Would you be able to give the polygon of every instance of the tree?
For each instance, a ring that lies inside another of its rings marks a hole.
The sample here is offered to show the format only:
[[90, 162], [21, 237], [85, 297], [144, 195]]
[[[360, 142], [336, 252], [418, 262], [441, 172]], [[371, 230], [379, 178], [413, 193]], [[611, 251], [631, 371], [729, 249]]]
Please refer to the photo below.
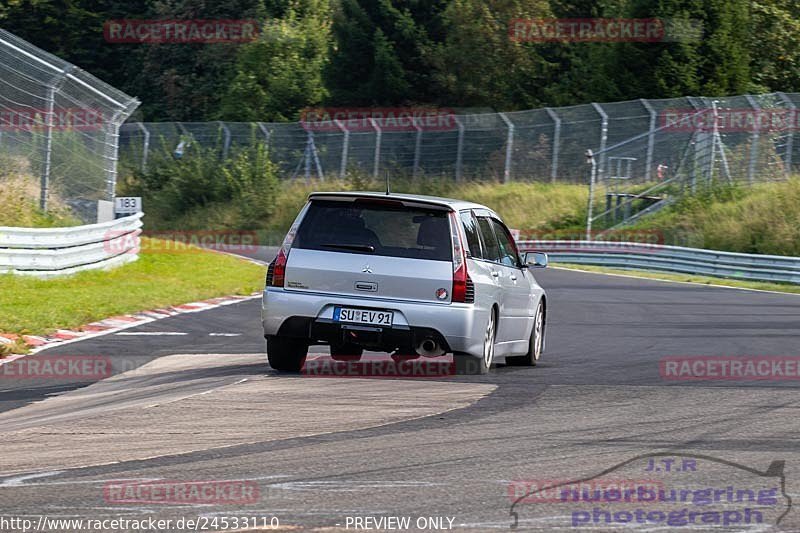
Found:
[[329, 104], [359, 106], [430, 102], [435, 99], [431, 54], [433, 40], [428, 31], [441, 33], [440, 14], [446, 4], [444, 0], [428, 2], [421, 0], [340, 0], [334, 14], [333, 35], [330, 64], [326, 71], [325, 79], [330, 91]]
[[751, 70], [753, 74], [754, 91], [796, 91], [800, 89], [800, 4], [795, 0], [754, 0], [751, 4], [752, 27], [749, 43], [752, 57]]
[[444, 41], [435, 47], [435, 74], [439, 103], [451, 106], [490, 106], [500, 109], [516, 109], [534, 107], [542, 102], [543, 89], [551, 79], [555, 65], [546, 61], [539, 52], [539, 44], [513, 41], [509, 36], [508, 25], [512, 19], [526, 19], [544, 17], [550, 12], [546, 1], [509, 0], [502, 2], [486, 2], [482, 0], [452, 0], [442, 15], [447, 32]]
[[225, 120], [250, 121], [276, 121], [297, 120], [299, 112], [302, 108], [319, 104], [327, 94], [322, 77], [328, 54], [330, 30], [330, 12], [327, 0], [312, 0], [315, 5], [300, 9], [290, 8], [285, 14], [283, 19], [265, 23], [263, 33], [258, 41], [243, 46], [239, 52], [236, 64], [236, 75], [222, 100], [218, 117]]

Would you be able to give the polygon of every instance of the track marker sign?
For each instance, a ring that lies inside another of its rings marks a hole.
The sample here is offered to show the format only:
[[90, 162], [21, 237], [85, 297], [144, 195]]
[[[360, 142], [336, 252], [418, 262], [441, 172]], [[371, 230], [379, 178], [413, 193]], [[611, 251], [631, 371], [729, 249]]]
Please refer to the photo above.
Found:
[[142, 212], [142, 197], [115, 197], [114, 207], [115, 215], [130, 215]]

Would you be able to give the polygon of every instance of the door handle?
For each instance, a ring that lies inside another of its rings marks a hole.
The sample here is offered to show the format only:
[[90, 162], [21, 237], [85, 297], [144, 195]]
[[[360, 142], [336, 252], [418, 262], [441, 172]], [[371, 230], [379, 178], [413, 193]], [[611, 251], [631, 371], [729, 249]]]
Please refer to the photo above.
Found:
[[494, 277], [499, 277], [499, 272], [495, 271], [492, 271], [491, 274]]
[[513, 273], [510, 277], [511, 280], [516, 281], [517, 279], [516, 275], [513, 275]]

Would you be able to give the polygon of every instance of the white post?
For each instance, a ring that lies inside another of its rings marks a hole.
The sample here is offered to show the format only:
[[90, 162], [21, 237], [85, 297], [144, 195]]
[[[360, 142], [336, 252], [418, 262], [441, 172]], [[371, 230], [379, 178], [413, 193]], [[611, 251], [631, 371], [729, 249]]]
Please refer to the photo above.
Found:
[[376, 179], [379, 175], [380, 155], [381, 143], [382, 131], [373, 118], [369, 118], [369, 120], [376, 132], [375, 148], [374, 153], [374, 160], [373, 175]]
[[258, 126], [260, 130], [261, 130], [265, 137], [265, 145], [269, 147], [270, 137], [270, 132], [264, 124], [263, 122], [257, 122]]
[[418, 174], [420, 166], [421, 149], [423, 129], [418, 125], [417, 120], [414, 116], [413, 121], [414, 128], [416, 129], [415, 146], [414, 159], [413, 163], [412, 176], [416, 178]]
[[655, 134], [657, 123], [657, 113], [650, 103], [645, 99], [640, 99], [640, 101], [645, 108], [650, 113], [650, 118], [647, 150], [646, 155], [645, 180], [646, 182], [650, 181], [652, 174], [652, 168], [654, 152]]
[[508, 128], [506, 152], [503, 179], [503, 183], [509, 183], [510, 181], [514, 136], [515, 126], [506, 115], [505, 113], [499, 113], [500, 118], [503, 120]]
[[464, 124], [461, 121], [456, 115], [452, 115], [455, 121], [458, 129], [457, 152], [456, 154], [455, 175], [456, 182], [460, 182], [462, 179], [463, 151], [464, 136], [465, 130]]
[[712, 102], [713, 131], [712, 135], [711, 152], [710, 162], [708, 176], [708, 184], [709, 186], [713, 184], [717, 142], [718, 136], [718, 111], [717, 102], [716, 100]]
[[587, 217], [586, 240], [591, 242], [592, 238], [593, 208], [594, 191], [597, 174], [597, 166], [595, 156], [590, 148], [586, 152], [587, 163], [591, 164], [590, 180], [589, 197], [587, 209]]
[[116, 189], [118, 154], [120, 118], [125, 113], [126, 109], [120, 109], [113, 114], [110, 123], [105, 126], [110, 129], [106, 136], [112, 139], [110, 151], [108, 148], [108, 142], [106, 150], [111, 152], [110, 157], [107, 157], [108, 161], [107, 176], [106, 182], [107, 186], [107, 200], [114, 201]]
[[138, 122], [137, 125], [142, 132], [144, 136], [143, 143], [143, 148], [141, 164], [141, 168], [142, 172], [146, 172], [147, 168], [147, 164], [149, 152], [150, 140], [150, 132], [142, 122]]
[[[760, 139], [760, 120], [756, 120], [754, 129], [752, 133], [751, 142], [750, 159], [748, 169], [748, 181], [750, 185], [753, 185], [755, 178], [756, 165], [758, 157], [758, 146]], [[760, 114], [761, 108], [760, 106], [752, 95], [746, 95], [746, 99], [755, 112], [757, 117]]]
[[596, 103], [591, 104], [601, 117], [601, 132], [599, 154], [600, 154], [599, 165], [599, 169], [600, 179], [602, 179], [605, 168], [606, 155], [605, 151], [607, 143], [608, 133], [608, 116], [602, 108], [600, 104]]
[[52, 165], [52, 142], [54, 123], [55, 95], [68, 76], [70, 70], [64, 70], [54, 77], [47, 91], [46, 128], [45, 138], [44, 157], [40, 183], [40, 207], [42, 211], [47, 211], [48, 204], [50, 177]]
[[230, 130], [224, 122], [218, 120], [218, 123], [223, 131], [225, 136], [223, 143], [223, 159], [227, 159], [231, 142], [231, 134]]
[[342, 179], [346, 176], [346, 171], [349, 148], [350, 132], [340, 120], [336, 119], [334, 122], [343, 134], [343, 140], [339, 173], [339, 178]]
[[777, 94], [789, 108], [790, 112], [790, 126], [786, 129], [788, 130], [786, 142], [785, 169], [786, 176], [789, 177], [792, 171], [794, 139], [794, 125], [800, 123], [798, 116], [797, 107], [791, 99], [783, 92], [778, 92]]
[[554, 123], [551, 166], [551, 182], [555, 183], [557, 178], [561, 131], [561, 120], [553, 109], [548, 107], [545, 110]]

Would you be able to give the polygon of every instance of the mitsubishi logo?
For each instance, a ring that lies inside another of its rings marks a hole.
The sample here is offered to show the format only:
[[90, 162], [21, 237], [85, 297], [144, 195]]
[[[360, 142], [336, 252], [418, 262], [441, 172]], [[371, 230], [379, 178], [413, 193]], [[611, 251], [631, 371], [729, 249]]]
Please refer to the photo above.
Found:
[[373, 273], [373, 271], [369, 264], [368, 264], [362, 268], [362, 273]]

